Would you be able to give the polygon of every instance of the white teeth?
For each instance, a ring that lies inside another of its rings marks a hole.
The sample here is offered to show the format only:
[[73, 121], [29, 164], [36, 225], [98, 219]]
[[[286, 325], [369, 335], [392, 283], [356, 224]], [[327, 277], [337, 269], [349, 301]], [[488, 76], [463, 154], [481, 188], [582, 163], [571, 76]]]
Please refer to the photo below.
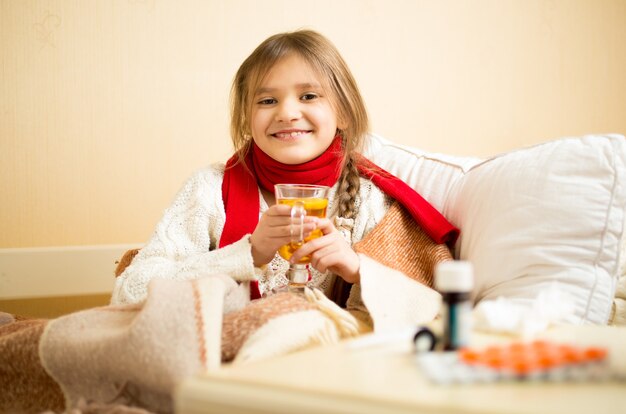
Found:
[[278, 137], [283, 138], [291, 137], [294, 138], [298, 136], [306, 133], [306, 131], [292, 131], [294, 132], [278, 133], [274, 134]]

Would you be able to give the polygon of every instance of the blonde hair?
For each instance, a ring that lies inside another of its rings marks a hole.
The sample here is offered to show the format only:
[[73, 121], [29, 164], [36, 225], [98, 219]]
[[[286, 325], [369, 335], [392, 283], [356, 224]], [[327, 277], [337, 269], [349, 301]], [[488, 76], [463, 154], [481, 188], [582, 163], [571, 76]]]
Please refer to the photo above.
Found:
[[273, 66], [280, 60], [295, 53], [307, 62], [318, 75], [334, 109], [338, 122], [343, 127], [337, 131], [342, 138], [342, 146], [344, 153], [338, 191], [339, 216], [350, 218], [354, 215], [354, 201], [359, 188], [359, 176], [356, 167], [356, 152], [360, 150], [364, 139], [369, 129], [369, 123], [366, 109], [355, 80], [346, 63], [336, 48], [326, 37], [312, 30], [299, 30], [273, 35], [260, 44], [242, 64], [235, 75], [231, 91], [231, 136], [235, 150], [242, 161], [251, 145], [250, 119], [255, 91]]

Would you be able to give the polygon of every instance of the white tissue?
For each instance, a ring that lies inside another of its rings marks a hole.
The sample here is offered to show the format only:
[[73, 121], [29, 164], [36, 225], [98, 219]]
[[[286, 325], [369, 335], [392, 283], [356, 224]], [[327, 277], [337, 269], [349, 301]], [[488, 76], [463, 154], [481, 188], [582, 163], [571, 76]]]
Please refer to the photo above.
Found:
[[475, 308], [473, 314], [474, 329], [492, 332], [514, 334], [525, 338], [529, 338], [553, 325], [559, 324], [568, 315], [572, 314], [575, 310], [575, 305], [572, 297], [565, 293], [563, 289], [559, 289], [559, 285], [556, 281], [546, 289], [541, 290], [534, 300], [500, 297], [494, 300], [481, 301]]

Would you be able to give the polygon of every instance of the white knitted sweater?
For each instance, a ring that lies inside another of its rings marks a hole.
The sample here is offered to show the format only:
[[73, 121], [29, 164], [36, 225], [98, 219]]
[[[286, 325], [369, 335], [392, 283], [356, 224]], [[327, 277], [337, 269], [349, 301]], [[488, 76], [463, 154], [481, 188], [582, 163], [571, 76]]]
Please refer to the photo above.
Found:
[[[126, 269], [116, 280], [111, 304], [136, 303], [145, 301], [148, 283], [155, 277], [176, 280], [186, 280], [216, 273], [224, 273], [241, 282], [257, 279], [262, 293], [287, 283], [285, 276], [289, 263], [277, 255], [263, 270], [254, 267], [251, 253], [250, 234], [230, 245], [217, 249], [225, 221], [225, 214], [221, 190], [224, 171], [224, 164], [216, 164], [194, 174], [181, 189], [172, 204], [165, 212], [149, 242], [144, 246]], [[382, 219], [390, 205], [391, 200], [369, 180], [361, 178], [359, 194], [356, 199], [356, 219], [336, 217], [337, 206], [335, 202], [336, 185], [330, 189], [328, 216], [333, 217], [335, 226], [350, 244], [358, 242]], [[312, 268], [312, 280], [310, 284], [329, 294], [332, 277], [328, 272], [322, 274]], [[363, 309], [359, 284], [354, 284], [348, 302], [348, 308]], [[259, 190], [260, 214], [266, 210], [268, 206]]]

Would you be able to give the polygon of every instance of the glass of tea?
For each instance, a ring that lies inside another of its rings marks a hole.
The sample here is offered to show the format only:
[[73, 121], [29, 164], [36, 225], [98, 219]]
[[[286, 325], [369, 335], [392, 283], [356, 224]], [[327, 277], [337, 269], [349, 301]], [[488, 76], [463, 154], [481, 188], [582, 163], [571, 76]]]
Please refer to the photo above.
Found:
[[[329, 187], [325, 186], [298, 184], [276, 184], [275, 189], [276, 204], [285, 204], [291, 206], [291, 242], [280, 247], [277, 253], [286, 260], [289, 260], [295, 251], [308, 241], [323, 236], [322, 231], [318, 229], [313, 230], [310, 234], [304, 234], [303, 230], [304, 218], [308, 216], [314, 216], [320, 218], [326, 217]], [[303, 290], [310, 278], [309, 264], [311, 260], [310, 256], [305, 256], [296, 263], [291, 264], [287, 273], [288, 285], [288, 290], [297, 292]]]

